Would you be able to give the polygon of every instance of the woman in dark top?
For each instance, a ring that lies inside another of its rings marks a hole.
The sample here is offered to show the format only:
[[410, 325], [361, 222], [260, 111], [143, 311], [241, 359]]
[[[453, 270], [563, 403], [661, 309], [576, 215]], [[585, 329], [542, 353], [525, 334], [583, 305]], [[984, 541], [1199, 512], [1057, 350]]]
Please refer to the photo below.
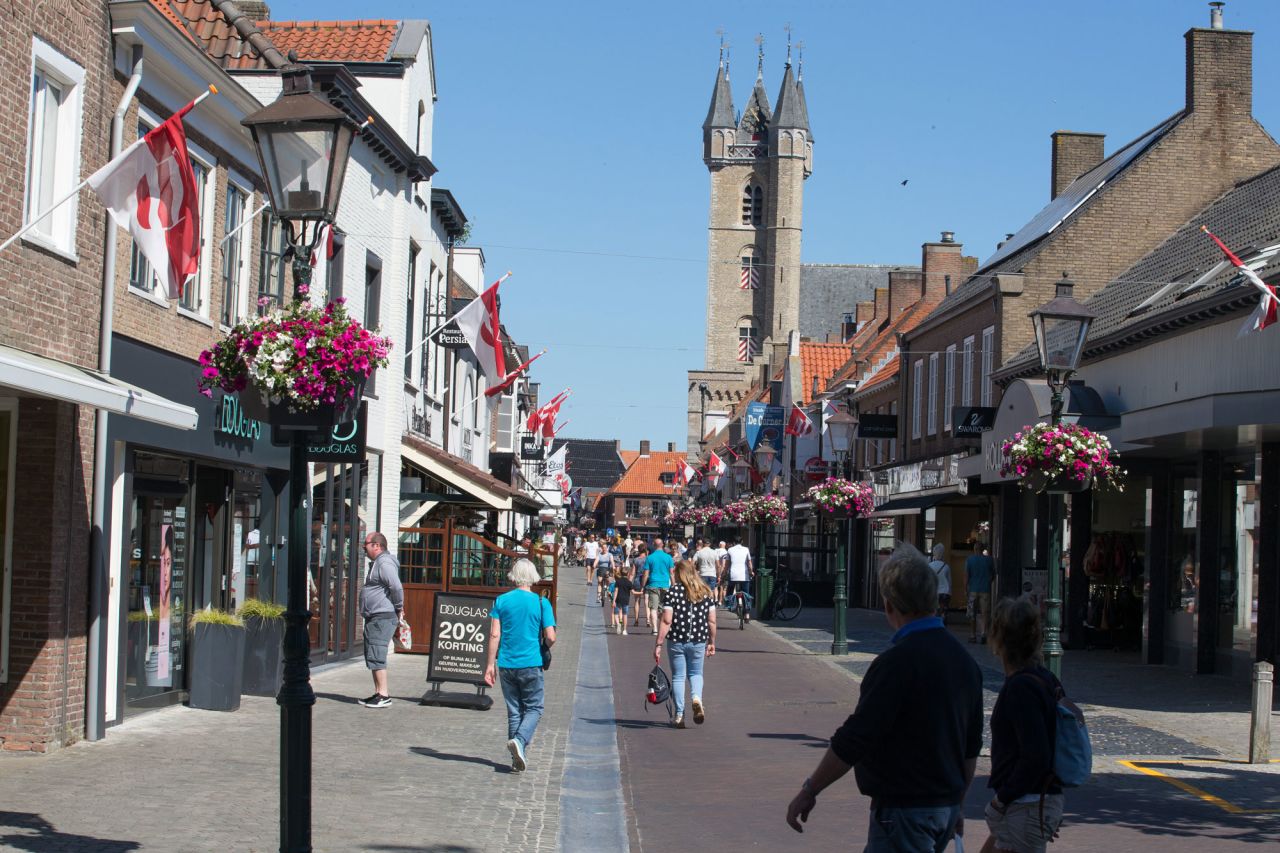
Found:
[[704, 658], [715, 654], [716, 618], [715, 599], [710, 589], [698, 574], [694, 562], [687, 560], [676, 562], [670, 588], [662, 590], [661, 601], [662, 610], [655, 649], [655, 662], [660, 663], [664, 643], [668, 643], [667, 650], [671, 668], [672, 692], [676, 705], [675, 728], [685, 728], [684, 715], [686, 673], [690, 685], [694, 722], [700, 725], [705, 720], [705, 709], [702, 700]]
[[1013, 853], [1042, 853], [1057, 834], [1062, 819], [1064, 804], [1063, 792], [1052, 772], [1056, 729], [1055, 697], [1061, 684], [1039, 661], [1042, 633], [1038, 606], [1024, 599], [1002, 599], [994, 609], [989, 637], [994, 652], [1002, 659], [1006, 678], [992, 713], [991, 770], [989, 785], [996, 794], [984, 812], [991, 835], [982, 851], [1009, 851]]
[[627, 619], [631, 597], [634, 587], [631, 570], [623, 567], [615, 581], [613, 599], [613, 626], [616, 632], [621, 635], [627, 635]]

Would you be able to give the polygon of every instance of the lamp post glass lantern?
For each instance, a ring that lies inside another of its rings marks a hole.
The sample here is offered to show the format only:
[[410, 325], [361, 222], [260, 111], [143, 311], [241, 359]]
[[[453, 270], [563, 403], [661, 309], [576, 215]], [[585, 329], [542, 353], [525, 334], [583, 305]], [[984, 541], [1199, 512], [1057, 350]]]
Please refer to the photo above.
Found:
[[[309, 261], [323, 223], [334, 221], [355, 128], [347, 115], [311, 92], [310, 68], [297, 63], [291, 53], [290, 64], [281, 69], [282, 93], [276, 101], [241, 120], [252, 135], [274, 215], [284, 223], [290, 243], [295, 300], [308, 294], [311, 272]], [[287, 564], [287, 601], [283, 647], [284, 671], [277, 702], [281, 710], [280, 767], [280, 850], [292, 853], [311, 850], [311, 710], [316, 698], [309, 679], [309, 656], [307, 574], [308, 519], [306, 497], [310, 485], [305, 451], [312, 433], [298, 429], [290, 431], [290, 513]]]
[[[848, 651], [846, 621], [848, 596], [847, 587], [846, 543], [847, 529], [846, 524], [852, 525], [852, 520], [837, 521], [837, 544], [833, 591], [833, 639], [831, 650], [832, 655], [845, 655]], [[826, 419], [827, 430], [843, 476], [849, 478], [858, 421], [844, 409]], [[819, 524], [823, 515], [818, 514]]]
[[[1064, 403], [1063, 392], [1071, 376], [1078, 368], [1092, 322], [1097, 316], [1096, 312], [1076, 301], [1072, 294], [1074, 285], [1065, 273], [1056, 286], [1054, 299], [1029, 314], [1032, 321], [1040, 363], [1051, 391], [1051, 425], [1056, 426], [1061, 422]], [[1049, 558], [1043, 653], [1047, 668], [1056, 676], [1061, 676], [1062, 572], [1061, 562], [1063, 521], [1062, 494], [1049, 492]]]
[[751, 465], [743, 457], [739, 456], [739, 458], [731, 465], [734, 481], [740, 492], [746, 491], [750, 483]]

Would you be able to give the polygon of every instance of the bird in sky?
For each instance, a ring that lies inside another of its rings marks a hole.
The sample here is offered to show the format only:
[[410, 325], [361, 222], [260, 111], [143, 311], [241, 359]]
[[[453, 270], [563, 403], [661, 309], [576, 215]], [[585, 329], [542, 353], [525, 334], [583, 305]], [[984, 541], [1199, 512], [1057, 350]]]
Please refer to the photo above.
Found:
[[901, 186], [905, 187], [908, 183], [909, 179], [905, 179], [901, 181]]

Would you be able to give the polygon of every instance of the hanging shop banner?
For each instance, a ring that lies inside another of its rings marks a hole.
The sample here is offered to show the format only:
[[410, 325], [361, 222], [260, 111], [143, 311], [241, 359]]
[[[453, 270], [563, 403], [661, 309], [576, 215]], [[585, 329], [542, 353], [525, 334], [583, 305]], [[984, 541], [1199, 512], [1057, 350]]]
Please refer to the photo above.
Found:
[[993, 430], [997, 411], [996, 407], [952, 407], [953, 437], [981, 437], [981, 433]]
[[434, 338], [437, 344], [447, 349], [456, 350], [467, 348], [469, 345], [468, 340], [456, 323], [451, 323], [438, 331]]
[[860, 414], [858, 420], [857, 437], [864, 439], [891, 439], [897, 437], [898, 415]]
[[784, 420], [784, 411], [782, 407], [756, 402], [748, 404], [744, 417], [744, 435], [751, 450], [757, 449], [763, 442], [767, 442], [781, 453], [782, 447]]
[[362, 402], [355, 421], [335, 426], [327, 435], [321, 434], [308, 442], [306, 457], [308, 461], [323, 463], [339, 463], [362, 462], [365, 457], [368, 416], [368, 402]]
[[459, 682], [483, 686], [489, 639], [490, 613], [495, 599], [487, 596], [437, 593], [435, 597], [431, 632], [430, 657], [427, 681], [432, 682]]
[[544, 459], [545, 455], [544, 443], [539, 435], [529, 434], [521, 435], [520, 454], [521, 460], [529, 461], [540, 460]]

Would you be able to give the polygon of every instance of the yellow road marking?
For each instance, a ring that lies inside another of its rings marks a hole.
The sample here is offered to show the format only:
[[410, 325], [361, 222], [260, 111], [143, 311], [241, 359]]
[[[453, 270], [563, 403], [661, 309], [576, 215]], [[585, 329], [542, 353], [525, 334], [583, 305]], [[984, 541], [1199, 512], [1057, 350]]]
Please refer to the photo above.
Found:
[[[1280, 813], [1280, 809], [1246, 809], [1235, 805], [1217, 796], [1175, 777], [1149, 767], [1139, 766], [1139, 762], [1128, 760], [1118, 760], [1117, 763], [1143, 774], [1158, 778], [1231, 814], [1267, 814]], [[1160, 760], [1144, 761], [1140, 764], [1179, 764], [1246, 763], [1211, 759], [1193, 760]], [[1280, 763], [1273, 759], [1270, 763]]]

